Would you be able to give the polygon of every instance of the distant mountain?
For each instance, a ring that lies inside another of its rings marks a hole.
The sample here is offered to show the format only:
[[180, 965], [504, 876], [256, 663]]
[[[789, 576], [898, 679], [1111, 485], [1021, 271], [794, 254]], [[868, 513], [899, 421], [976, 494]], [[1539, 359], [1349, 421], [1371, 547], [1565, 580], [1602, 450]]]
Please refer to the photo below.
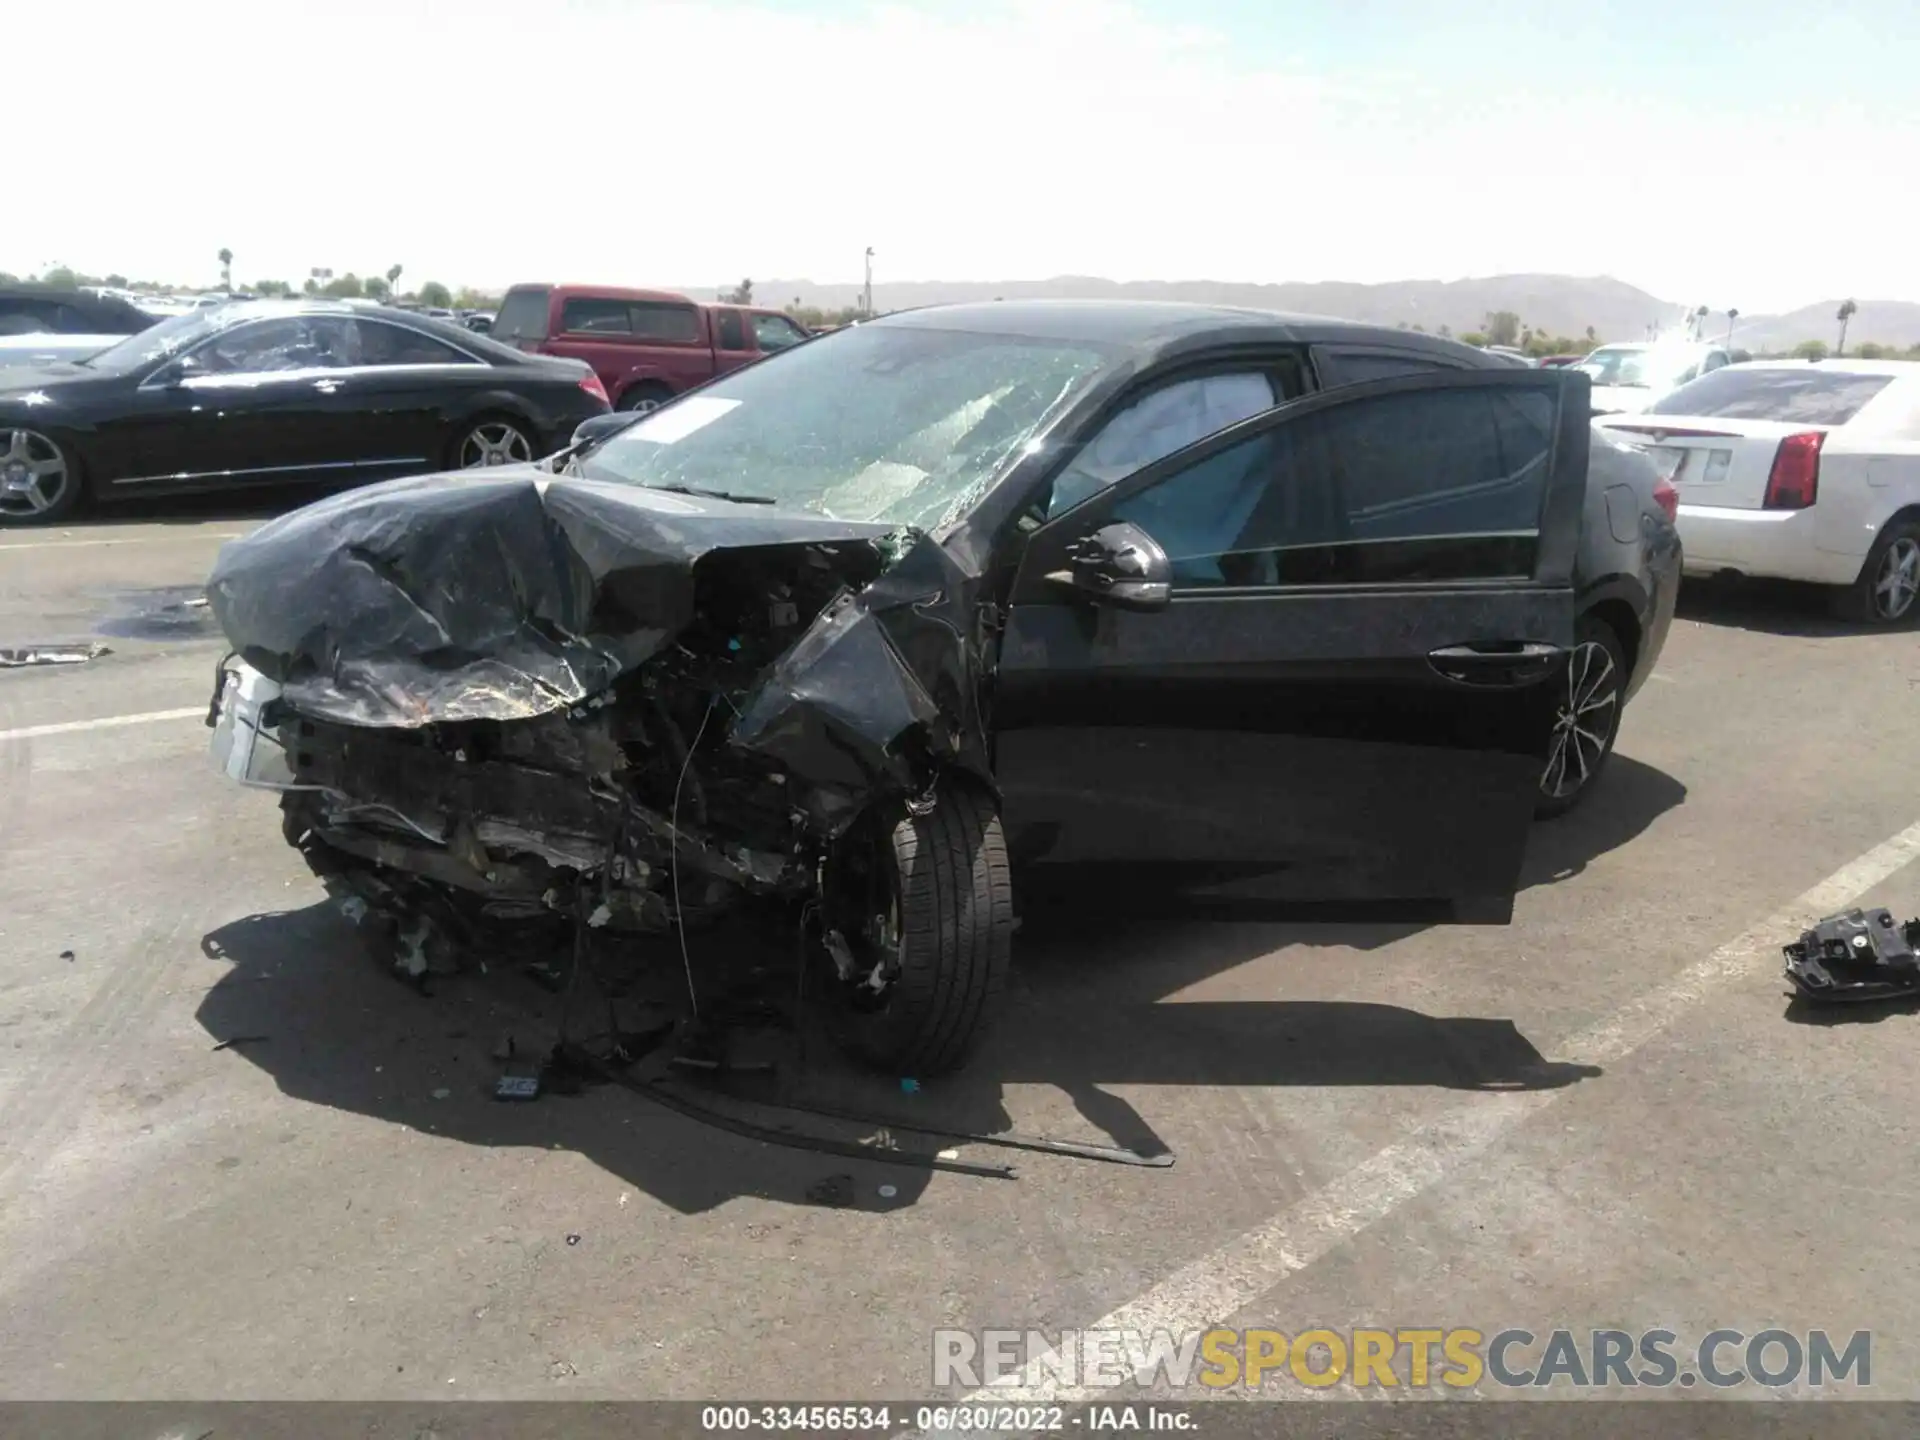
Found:
[[[1187, 301], [1322, 315], [1389, 325], [1419, 325], [1431, 333], [1446, 325], [1455, 335], [1481, 330], [1489, 313], [1505, 310], [1518, 315], [1524, 325], [1556, 335], [1583, 337], [1590, 326], [1601, 340], [1644, 339], [1650, 324], [1664, 330], [1683, 322], [1688, 309], [1613, 278], [1520, 274], [1446, 281], [1410, 280], [1367, 285], [1341, 282], [1258, 284], [1208, 280], [1124, 282], [1077, 276], [995, 282], [875, 282], [875, 304], [881, 310], [999, 299], [1125, 298]], [[1786, 350], [1806, 339], [1837, 340], [1837, 298], [1784, 314], [1739, 317], [1734, 344], [1755, 351]], [[1860, 300], [1848, 332], [1848, 347], [1869, 341], [1904, 347], [1920, 343], [1920, 303]], [[776, 278], [753, 284], [759, 303], [838, 309], [858, 305], [861, 286]], [[1726, 316], [1716, 311], [1707, 321], [1705, 336], [1718, 341], [1726, 335]], [[670, 286], [696, 298], [715, 299], [720, 286]]]
[[[1788, 350], [1803, 341], [1817, 339], [1832, 347], [1837, 341], [1839, 327], [1836, 315], [1842, 301], [1838, 297], [1776, 316], [1740, 317], [1734, 333], [1735, 345], [1755, 352]], [[1870, 342], [1906, 348], [1920, 344], [1920, 304], [1901, 301], [1856, 300], [1857, 309], [1847, 328], [1847, 343], [1850, 353], [1856, 345]], [[1709, 334], [1717, 339], [1724, 334], [1724, 315], [1709, 324]]]
[[[1075, 275], [1035, 281], [975, 282], [875, 282], [876, 309], [904, 309], [933, 304], [1002, 299], [1122, 298], [1189, 301], [1330, 316], [1390, 325], [1419, 325], [1432, 333], [1447, 325], [1456, 335], [1481, 329], [1489, 312], [1512, 311], [1528, 326], [1558, 335], [1582, 336], [1590, 325], [1601, 339], [1643, 338], [1650, 324], [1663, 327], [1678, 322], [1686, 310], [1613, 278], [1546, 275], [1511, 275], [1452, 281], [1412, 280], [1371, 285], [1337, 282], [1260, 284], [1219, 281], [1121, 282]], [[754, 295], [762, 303], [836, 309], [859, 304], [860, 286], [779, 279], [754, 282]], [[680, 287], [696, 297], [714, 298], [716, 286]]]

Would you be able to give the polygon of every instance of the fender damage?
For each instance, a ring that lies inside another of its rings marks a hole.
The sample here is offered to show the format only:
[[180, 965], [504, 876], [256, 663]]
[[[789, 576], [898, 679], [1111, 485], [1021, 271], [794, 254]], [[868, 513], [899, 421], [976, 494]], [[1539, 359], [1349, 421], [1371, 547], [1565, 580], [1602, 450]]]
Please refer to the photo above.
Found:
[[419, 974], [499, 922], [591, 912], [593, 925], [641, 932], [694, 923], [753, 897], [804, 898], [816, 888], [828, 848], [873, 803], [927, 795], [945, 770], [961, 769], [992, 785], [980, 707], [976, 580], [925, 534], [792, 511], [550, 476], [531, 467], [474, 477], [420, 477], [349, 493], [294, 512], [224, 547], [207, 589], [213, 612], [239, 659], [266, 679], [258, 725], [281, 745], [284, 834], [351, 909], [377, 911], [394, 923], [403, 967]]

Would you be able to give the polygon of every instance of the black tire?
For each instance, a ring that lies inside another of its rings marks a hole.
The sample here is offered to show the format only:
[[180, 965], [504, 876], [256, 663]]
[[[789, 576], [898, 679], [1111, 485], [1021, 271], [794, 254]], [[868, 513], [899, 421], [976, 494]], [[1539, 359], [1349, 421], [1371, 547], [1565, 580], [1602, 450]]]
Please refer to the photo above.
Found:
[[[1000, 819], [993, 799], [969, 783], [944, 784], [930, 813], [919, 817], [899, 809], [883, 820], [850, 833], [849, 843], [866, 848], [875, 874], [886, 877], [897, 912], [897, 964], [881, 998], [874, 1000], [839, 979], [829, 965], [827, 1016], [837, 1044], [863, 1063], [902, 1077], [935, 1076], [961, 1067], [989, 1029], [1003, 998], [1010, 966], [1014, 915], [1009, 867]], [[839, 895], [829, 897], [828, 913], [846, 914]], [[862, 968], [870, 968], [876, 951], [861, 952]], [[835, 865], [836, 877], [856, 867]]]
[[[0, 424], [0, 527], [52, 525], [71, 517], [85, 503], [86, 487], [82, 465], [71, 443], [27, 427]], [[20, 465], [24, 480], [27, 467], [42, 467], [50, 463], [57, 464], [61, 471], [58, 495], [42, 508], [34, 509], [24, 493], [7, 490], [11, 468]]]
[[[1571, 812], [1592, 792], [1614, 750], [1629, 676], [1625, 650], [1611, 625], [1589, 614], [1578, 621], [1574, 648], [1554, 709], [1554, 721], [1535, 805], [1536, 819], [1553, 819]], [[1570, 715], [1582, 720], [1577, 730], [1571, 727]], [[1597, 747], [1586, 740], [1586, 736], [1598, 737]]]
[[673, 398], [673, 393], [669, 387], [658, 382], [643, 382], [632, 387], [621, 395], [617, 408], [622, 411], [644, 411], [653, 409]]
[[541, 445], [535, 428], [520, 416], [506, 413], [490, 413], [474, 417], [460, 424], [450, 438], [444, 468], [451, 470], [489, 468], [482, 464], [469, 464], [467, 457], [471, 446], [483, 437], [496, 441], [503, 438], [498, 432], [509, 430], [517, 436], [525, 453], [524, 461], [498, 461], [493, 463], [528, 463], [541, 457]]
[[1891, 594], [1888, 590], [1890, 563], [1905, 566], [1920, 566], [1920, 517], [1898, 517], [1881, 532], [1862, 566], [1859, 577], [1849, 586], [1835, 588], [1831, 594], [1831, 608], [1837, 617], [1852, 624], [1880, 628], [1893, 628], [1913, 621], [1920, 613], [1920, 595], [1901, 587]]

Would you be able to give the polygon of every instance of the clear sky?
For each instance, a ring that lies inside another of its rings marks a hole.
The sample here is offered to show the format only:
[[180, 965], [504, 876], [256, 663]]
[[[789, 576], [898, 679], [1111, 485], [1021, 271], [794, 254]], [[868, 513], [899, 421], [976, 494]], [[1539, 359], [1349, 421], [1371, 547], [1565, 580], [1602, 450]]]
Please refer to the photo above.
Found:
[[1036, 279], [1067, 272], [1123, 279], [1380, 280], [1538, 271], [1615, 275], [1670, 301], [1763, 313], [1840, 295], [1920, 301], [1920, 5], [1913, 0], [1574, 0], [1443, 5], [1439, 0], [1056, 0], [873, 4], [857, 0], [441, 0], [115, 0], [38, 4], [7, 0], [8, 217], [0, 227], [0, 269], [24, 273], [57, 261], [87, 271], [211, 285], [222, 245], [236, 251], [235, 279], [301, 279], [313, 266], [489, 286], [534, 279], [717, 286], [744, 276], [857, 281], [864, 247], [875, 247], [877, 292], [888, 279]]

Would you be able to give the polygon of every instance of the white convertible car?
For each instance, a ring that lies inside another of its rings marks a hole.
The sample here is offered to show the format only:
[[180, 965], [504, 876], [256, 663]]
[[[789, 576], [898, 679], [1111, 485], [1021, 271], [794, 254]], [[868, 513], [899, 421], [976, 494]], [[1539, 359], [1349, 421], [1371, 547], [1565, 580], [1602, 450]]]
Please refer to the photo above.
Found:
[[1810, 582], [1831, 587], [1836, 612], [1859, 623], [1888, 627], [1920, 614], [1920, 362], [1835, 360], [1812, 362], [1781, 360], [1736, 364], [1713, 370], [1671, 392], [1637, 415], [1603, 416], [1595, 423], [1647, 445], [1679, 496], [1678, 520], [1688, 574], [1736, 573]]

